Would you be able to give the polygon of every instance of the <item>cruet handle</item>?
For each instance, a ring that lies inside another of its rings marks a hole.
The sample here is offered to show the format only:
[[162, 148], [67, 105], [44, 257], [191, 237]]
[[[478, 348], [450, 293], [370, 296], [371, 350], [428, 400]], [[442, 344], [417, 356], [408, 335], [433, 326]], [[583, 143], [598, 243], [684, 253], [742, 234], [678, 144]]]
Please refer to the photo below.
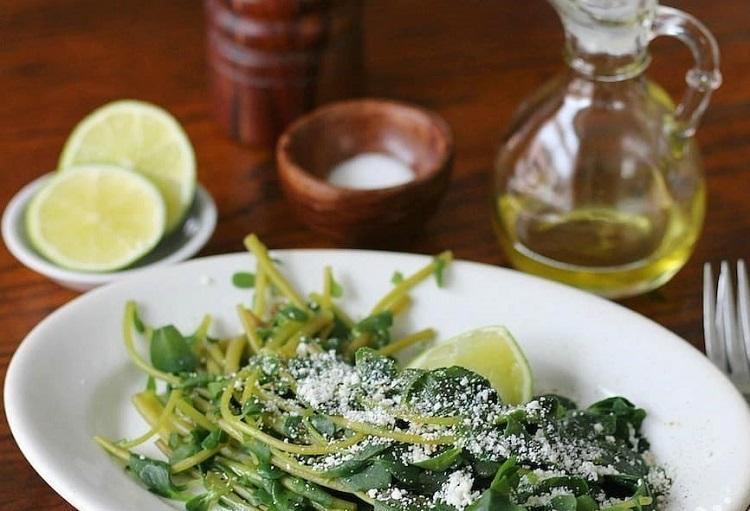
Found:
[[657, 11], [653, 27], [653, 38], [661, 36], [669, 36], [677, 38], [690, 48], [695, 61], [695, 66], [688, 71], [686, 78], [688, 88], [681, 102], [676, 108], [674, 117], [673, 134], [681, 137], [688, 138], [693, 136], [708, 105], [713, 91], [720, 87], [723, 78], [719, 69], [719, 50], [717, 42], [709, 30], [697, 19], [691, 15], [670, 7], [660, 6]]

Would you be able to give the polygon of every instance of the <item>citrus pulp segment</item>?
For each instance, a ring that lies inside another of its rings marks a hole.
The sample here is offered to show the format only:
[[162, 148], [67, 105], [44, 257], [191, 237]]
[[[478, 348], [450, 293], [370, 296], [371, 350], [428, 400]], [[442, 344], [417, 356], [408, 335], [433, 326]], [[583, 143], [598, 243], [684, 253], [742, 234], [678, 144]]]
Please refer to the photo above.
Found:
[[196, 167], [194, 151], [189, 139], [183, 129], [173, 116], [160, 107], [144, 102], [132, 100], [120, 100], [102, 106], [83, 119], [75, 128], [66, 142], [58, 166], [62, 170], [78, 165], [95, 163], [116, 165], [139, 172], [150, 179], [157, 187], [163, 196], [167, 211], [166, 230], [170, 232], [179, 226], [194, 198], [196, 183]]
[[72, 168], [64, 172], [55, 174], [31, 200], [25, 216], [28, 237], [35, 249], [54, 263], [69, 269], [88, 271], [111, 271], [126, 267], [146, 254], [159, 242], [165, 231], [166, 209], [161, 195], [155, 185], [142, 176], [129, 170], [109, 165], [87, 165]]

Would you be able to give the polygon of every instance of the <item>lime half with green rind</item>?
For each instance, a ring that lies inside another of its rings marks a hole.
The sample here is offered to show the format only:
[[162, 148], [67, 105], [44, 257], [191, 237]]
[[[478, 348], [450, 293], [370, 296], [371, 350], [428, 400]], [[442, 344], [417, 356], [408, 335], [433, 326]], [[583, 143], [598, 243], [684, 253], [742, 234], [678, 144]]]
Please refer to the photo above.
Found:
[[498, 393], [505, 403], [513, 405], [521, 404], [530, 400], [533, 394], [533, 376], [528, 360], [517, 342], [506, 328], [501, 326], [488, 326], [466, 332], [436, 345], [424, 352], [409, 363], [409, 367], [429, 370], [454, 366], [459, 366], [472, 371], [486, 378]]
[[187, 135], [176, 119], [170, 113], [155, 105], [137, 100], [120, 100], [102, 106], [87, 116], [76, 126], [66, 142], [59, 163], [59, 169], [64, 171], [71, 167], [86, 164], [111, 164], [135, 171], [151, 180], [158, 187], [166, 205], [166, 231], [171, 232], [180, 225], [193, 201], [196, 187], [196, 162], [193, 148]]
[[55, 174], [31, 200], [25, 214], [26, 231], [32, 245], [38, 252], [57, 265], [74, 270], [96, 272], [114, 271], [129, 266], [152, 250], [164, 235], [166, 223], [166, 208], [160, 192], [151, 181], [139, 174], [116, 166], [99, 164], [73, 167], [64, 172]]

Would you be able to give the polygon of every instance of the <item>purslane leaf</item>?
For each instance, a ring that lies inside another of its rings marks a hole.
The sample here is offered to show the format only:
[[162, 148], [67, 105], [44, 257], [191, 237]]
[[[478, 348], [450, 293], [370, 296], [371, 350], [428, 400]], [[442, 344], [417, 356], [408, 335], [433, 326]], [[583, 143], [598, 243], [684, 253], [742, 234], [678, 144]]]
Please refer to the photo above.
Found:
[[392, 479], [386, 465], [378, 460], [368, 464], [365, 468], [351, 475], [342, 478], [342, 483], [353, 491], [362, 491], [372, 489], [383, 489], [390, 486]]
[[196, 370], [199, 361], [187, 339], [172, 325], [168, 325], [154, 330], [151, 341], [150, 352], [151, 362], [155, 368], [165, 372], [174, 373], [192, 372]]
[[141, 455], [131, 454], [128, 463], [128, 467], [137, 478], [152, 492], [156, 494], [167, 498], [182, 499], [181, 489], [174, 484], [171, 477], [171, 469], [169, 464], [165, 462], [149, 458]]
[[434, 457], [414, 463], [415, 466], [428, 470], [442, 472], [446, 470], [460, 460], [462, 449], [461, 447], [455, 447], [445, 451]]
[[253, 288], [255, 285], [255, 274], [248, 272], [237, 272], [232, 275], [232, 282], [234, 286], [238, 288], [245, 289]]

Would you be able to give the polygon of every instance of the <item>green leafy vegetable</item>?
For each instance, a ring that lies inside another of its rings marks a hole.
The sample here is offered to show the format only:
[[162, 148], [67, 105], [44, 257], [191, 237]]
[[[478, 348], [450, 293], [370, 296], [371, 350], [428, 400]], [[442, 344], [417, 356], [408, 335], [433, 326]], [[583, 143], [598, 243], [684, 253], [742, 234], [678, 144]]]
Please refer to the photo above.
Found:
[[508, 496], [499, 494], [491, 490], [487, 490], [482, 494], [480, 498], [466, 509], [468, 511], [527, 511], [525, 507], [512, 503]]
[[435, 279], [437, 284], [440, 288], [444, 287], [444, 273], [446, 265], [445, 260], [439, 257], [435, 257], [433, 260], [435, 265], [434, 274]]
[[171, 373], [176, 373], [191, 372], [196, 370], [198, 366], [198, 359], [193, 351], [189, 342], [173, 325], [168, 325], [157, 329], [153, 332], [150, 349], [151, 362], [156, 369]]
[[354, 474], [367, 464], [368, 460], [372, 458], [386, 450], [388, 446], [384, 444], [367, 444], [347, 459], [332, 467], [322, 471], [321, 474], [329, 478], [345, 477]]
[[518, 473], [520, 468], [514, 458], [510, 458], [499, 468], [488, 490], [483, 493], [479, 500], [467, 508], [467, 511], [527, 511], [524, 507], [512, 503], [510, 496], [517, 486], [520, 479]]
[[197, 496], [196, 496], [187, 501], [185, 507], [186, 511], [210, 511], [215, 504], [220, 500], [220, 496], [212, 492], [208, 492]]
[[217, 380], [218, 376], [203, 372], [198, 372], [190, 375], [186, 375], [178, 385], [172, 387], [185, 390], [191, 390], [197, 387], [203, 387]]
[[600, 508], [598, 504], [591, 496], [585, 495], [587, 496], [581, 496], [576, 499], [576, 511], [596, 511]]
[[133, 319], [133, 323], [136, 330], [139, 334], [141, 334], [145, 333], [146, 329], [145, 325], [141, 319], [139, 314], [137, 308], [134, 308]]
[[300, 511], [303, 500], [302, 496], [288, 490], [278, 481], [275, 481], [271, 487], [271, 495], [273, 503], [271, 509], [278, 511]]
[[462, 447], [453, 447], [455, 448], [449, 449], [434, 457], [414, 463], [418, 467], [433, 471], [442, 472], [451, 467], [460, 458], [462, 451]]
[[361, 332], [377, 333], [388, 329], [392, 326], [393, 320], [393, 314], [389, 311], [384, 311], [368, 317], [362, 320], [356, 325], [356, 329]]
[[382, 381], [395, 378], [398, 372], [397, 362], [393, 359], [380, 355], [377, 351], [370, 348], [360, 348], [355, 355], [355, 365], [358, 375], [363, 379], [369, 378]]
[[251, 439], [244, 443], [245, 448], [256, 456], [260, 462], [270, 463], [271, 457], [271, 451], [269, 446], [265, 443], [259, 440], [255, 439]]
[[336, 426], [331, 419], [326, 416], [322, 414], [316, 414], [311, 417], [310, 421], [315, 430], [325, 437], [329, 438], [333, 437], [336, 431]]
[[255, 276], [253, 273], [245, 272], [237, 272], [232, 275], [232, 282], [234, 286], [238, 288], [245, 289], [253, 288], [255, 285]]
[[241, 410], [241, 417], [250, 417], [255, 418], [260, 416], [264, 411], [265, 407], [261, 401], [255, 397], [251, 397], [242, 405]]
[[305, 497], [314, 502], [315, 502], [328, 509], [332, 508], [334, 500], [330, 494], [319, 486], [308, 481], [294, 477], [290, 477], [285, 480], [286, 486], [296, 493]]
[[197, 453], [201, 450], [201, 442], [207, 436], [207, 431], [197, 428], [188, 435], [184, 437], [175, 432], [170, 435], [169, 444], [172, 451], [169, 457], [170, 464], [173, 464], [190, 457]]
[[391, 475], [388, 470], [387, 465], [379, 461], [375, 461], [367, 465], [361, 470], [342, 479], [343, 484], [353, 491], [360, 491], [372, 489], [383, 489], [389, 487], [391, 483]]
[[308, 320], [308, 314], [301, 309], [292, 305], [286, 305], [280, 309], [278, 315], [280, 316], [294, 321], [303, 322]]
[[226, 442], [228, 438], [227, 433], [220, 429], [212, 430], [201, 443], [201, 447], [204, 449], [213, 449], [217, 447], [222, 443]]
[[223, 393], [229, 383], [226, 379], [220, 379], [207, 383], [206, 388], [207, 392], [210, 394], [211, 398], [215, 400], [219, 398]]
[[339, 298], [343, 296], [343, 289], [339, 282], [337, 282], [331, 272], [330, 277], [330, 290], [331, 296], [335, 298]]
[[552, 498], [550, 505], [551, 509], [555, 511], [577, 511], [578, 507], [578, 502], [575, 496], [569, 495], [560, 495]]
[[372, 344], [377, 347], [381, 347], [389, 343], [391, 339], [390, 330], [393, 323], [393, 314], [389, 311], [384, 311], [367, 317], [362, 320], [355, 325], [355, 332], [370, 334], [372, 337]]
[[568, 490], [576, 496], [586, 495], [589, 491], [589, 487], [587, 483], [583, 478], [567, 476], [560, 476], [543, 479], [535, 489], [535, 493], [540, 494], [549, 493], [555, 490]]
[[467, 412], [461, 408], [461, 403], [465, 402], [464, 397], [467, 393], [474, 394], [485, 390], [491, 403], [498, 400], [497, 394], [486, 379], [477, 374], [460, 367], [455, 366], [422, 373], [414, 373], [415, 377], [405, 390], [404, 395], [404, 402], [417, 409], [431, 410], [435, 415], [461, 415]]
[[621, 397], [612, 397], [593, 404], [588, 408], [588, 412], [597, 415], [608, 415], [614, 417], [616, 424], [614, 434], [617, 438], [625, 439], [629, 439], [631, 430], [636, 431], [640, 430], [641, 425], [646, 416], [646, 412], [643, 410], [634, 406], [630, 401]]
[[128, 462], [128, 466], [134, 475], [151, 491], [156, 494], [167, 498], [182, 499], [181, 490], [172, 481], [169, 464], [143, 456], [131, 454]]
[[513, 489], [517, 487], [520, 477], [518, 473], [520, 468], [515, 458], [510, 458], [502, 464], [498, 470], [490, 486], [490, 490], [491, 490], [502, 495], [509, 495]]

